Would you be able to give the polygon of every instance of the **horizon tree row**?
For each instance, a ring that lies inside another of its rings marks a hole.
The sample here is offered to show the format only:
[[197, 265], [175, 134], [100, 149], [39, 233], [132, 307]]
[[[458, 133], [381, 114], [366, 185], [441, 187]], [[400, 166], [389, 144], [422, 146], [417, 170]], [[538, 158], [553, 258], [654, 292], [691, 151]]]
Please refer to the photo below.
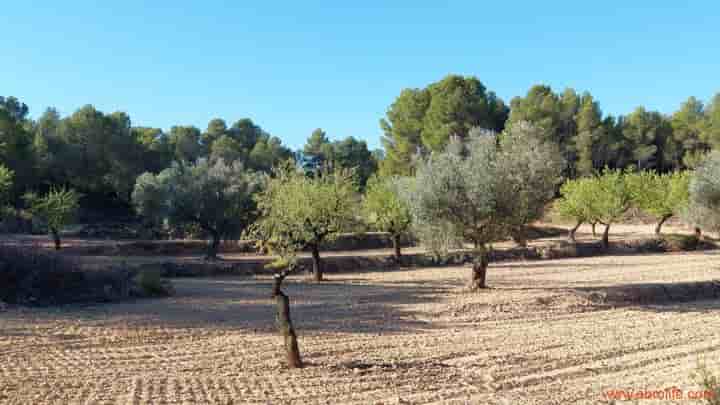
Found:
[[569, 87], [559, 94], [547, 85], [534, 85], [525, 96], [513, 98], [508, 105], [473, 76], [449, 75], [425, 88], [404, 89], [387, 109], [386, 116], [380, 123], [383, 133], [381, 140], [386, 155], [379, 168], [383, 175], [408, 175], [414, 173], [417, 165], [416, 154], [425, 155], [442, 150], [452, 137], [466, 138], [471, 128], [478, 126], [498, 132], [519, 122], [527, 122], [543, 130], [543, 140], [555, 144], [566, 162], [563, 173], [568, 179], [591, 175], [605, 167], [624, 169], [632, 165], [642, 169], [651, 169], [662, 172], [694, 168], [706, 154], [720, 145], [720, 92], [706, 104], [691, 96], [672, 114], [665, 114], [639, 106], [630, 113], [618, 116], [604, 115], [597, 100], [587, 91], [580, 93]]

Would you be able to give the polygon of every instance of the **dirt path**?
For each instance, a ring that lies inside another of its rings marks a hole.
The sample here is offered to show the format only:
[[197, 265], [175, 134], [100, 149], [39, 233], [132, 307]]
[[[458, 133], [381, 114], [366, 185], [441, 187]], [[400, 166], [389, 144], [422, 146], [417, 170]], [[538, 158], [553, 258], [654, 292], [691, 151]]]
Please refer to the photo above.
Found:
[[281, 341], [275, 334], [268, 278], [175, 279], [178, 296], [167, 299], [65, 309], [10, 309], [0, 313], [0, 403], [20, 404], [97, 403], [141, 404], [220, 403], [368, 404], [416, 403], [531, 404], [603, 403], [602, 391], [609, 389], [661, 389], [676, 386], [684, 390], [696, 389], [689, 376], [700, 357], [720, 371], [720, 300], [659, 306], [609, 307], [596, 305], [575, 293], [575, 288], [599, 288], [649, 282], [680, 282], [720, 278], [720, 252], [633, 256], [497, 264], [490, 267], [489, 280], [492, 289], [474, 295], [460, 292], [469, 269], [458, 267], [335, 275], [319, 286], [292, 279], [287, 285], [307, 369], [292, 371], [282, 368]]

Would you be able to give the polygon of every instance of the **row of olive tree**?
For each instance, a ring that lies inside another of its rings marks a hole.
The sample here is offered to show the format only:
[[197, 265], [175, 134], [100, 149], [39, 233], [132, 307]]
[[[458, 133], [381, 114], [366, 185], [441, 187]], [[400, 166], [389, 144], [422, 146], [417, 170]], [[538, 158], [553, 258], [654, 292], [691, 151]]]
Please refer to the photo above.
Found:
[[561, 197], [555, 207], [562, 218], [575, 221], [575, 226], [569, 231], [569, 240], [575, 243], [575, 233], [582, 223], [599, 223], [605, 226], [602, 238], [602, 245], [607, 248], [609, 244], [609, 234], [611, 225], [619, 220], [633, 205], [658, 220], [654, 233], [660, 235], [662, 226], [671, 216], [685, 214], [688, 205], [690, 173], [686, 172], [679, 172], [660, 174], [651, 171], [631, 172], [607, 169], [596, 176], [566, 181], [561, 188]]

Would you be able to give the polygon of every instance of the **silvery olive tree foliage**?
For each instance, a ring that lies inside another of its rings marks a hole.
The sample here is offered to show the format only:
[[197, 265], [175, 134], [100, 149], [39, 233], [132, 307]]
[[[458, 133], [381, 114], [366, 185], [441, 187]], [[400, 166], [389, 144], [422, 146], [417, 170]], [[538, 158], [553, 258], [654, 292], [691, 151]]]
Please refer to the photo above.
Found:
[[552, 196], [559, 181], [563, 164], [557, 150], [531, 135], [536, 129], [526, 123], [518, 123], [516, 128], [498, 136], [493, 132], [474, 129], [465, 140], [452, 139], [444, 151], [419, 160], [414, 183], [404, 194], [417, 226], [429, 225], [434, 233], [433, 241], [443, 238], [459, 243], [470, 240], [476, 248], [470, 285], [471, 289], [484, 288], [488, 261], [487, 245], [492, 241], [501, 239], [518, 232], [528, 223], [536, 219]]
[[211, 240], [207, 254], [207, 259], [216, 259], [220, 239], [238, 237], [242, 232], [255, 218], [255, 205], [252, 195], [261, 188], [263, 179], [261, 175], [245, 169], [240, 161], [225, 163], [221, 158], [211, 162], [206, 159], [201, 159], [194, 163], [176, 164], [158, 174], [146, 173], [138, 177], [132, 195], [132, 199], [138, 212], [144, 216], [176, 226], [189, 225], [197, 225], [210, 236]]
[[698, 166], [691, 178], [689, 188], [689, 200], [687, 209], [683, 216], [691, 224], [697, 228], [709, 231], [720, 231], [720, 151], [714, 151]]
[[498, 202], [497, 206], [512, 238], [521, 246], [526, 246], [526, 225], [540, 219], [547, 203], [551, 200], [562, 180], [561, 173], [566, 164], [556, 144], [542, 142], [543, 130], [522, 120], [508, 127], [500, 137], [498, 168]]

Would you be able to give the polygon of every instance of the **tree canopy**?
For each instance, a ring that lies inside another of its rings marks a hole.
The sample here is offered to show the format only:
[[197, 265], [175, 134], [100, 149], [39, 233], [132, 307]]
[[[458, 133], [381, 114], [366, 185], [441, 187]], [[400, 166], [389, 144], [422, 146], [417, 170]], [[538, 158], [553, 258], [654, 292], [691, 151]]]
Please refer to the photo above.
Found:
[[139, 213], [160, 222], [165, 222], [171, 226], [183, 226], [192, 225], [199, 226], [211, 239], [207, 254], [208, 259], [216, 259], [219, 243], [222, 238], [236, 238], [255, 220], [255, 211], [253, 195], [260, 187], [262, 180], [259, 174], [246, 170], [241, 162], [226, 163], [221, 159], [212, 162], [206, 159], [201, 159], [196, 163], [176, 164], [156, 175], [148, 172], [138, 178], [132, 196], [133, 201]]
[[322, 265], [319, 254], [322, 243], [334, 238], [355, 220], [356, 187], [351, 170], [339, 168], [333, 169], [324, 169], [309, 176], [292, 164], [286, 164], [277, 168], [267, 183], [266, 187], [255, 196], [259, 212], [260, 218], [254, 225], [251, 233], [274, 251], [285, 256], [289, 262], [293, 262], [298, 251], [309, 248], [313, 258], [313, 274], [316, 281], [323, 280]]
[[369, 182], [362, 201], [362, 211], [366, 221], [373, 229], [390, 234], [395, 252], [395, 258], [398, 263], [401, 259], [401, 237], [411, 230], [412, 218], [409, 208], [401, 196], [403, 188], [406, 187], [404, 179], [397, 177], [372, 177]]
[[[528, 124], [518, 124], [517, 130], [504, 134], [500, 143], [493, 131], [473, 131], [466, 139], [454, 138], [442, 153], [434, 153], [418, 162], [414, 185], [405, 193], [414, 221], [421, 226], [426, 224], [436, 232], [445, 232], [451, 238], [460, 242], [471, 241], [477, 249], [470, 285], [471, 289], [484, 288], [486, 270], [488, 263], [487, 244], [512, 234], [537, 216], [552, 196], [554, 186], [560, 179], [561, 159], [555, 156], [551, 146], [531, 136], [537, 130]], [[540, 185], [546, 188], [540, 190], [528, 189]]]

